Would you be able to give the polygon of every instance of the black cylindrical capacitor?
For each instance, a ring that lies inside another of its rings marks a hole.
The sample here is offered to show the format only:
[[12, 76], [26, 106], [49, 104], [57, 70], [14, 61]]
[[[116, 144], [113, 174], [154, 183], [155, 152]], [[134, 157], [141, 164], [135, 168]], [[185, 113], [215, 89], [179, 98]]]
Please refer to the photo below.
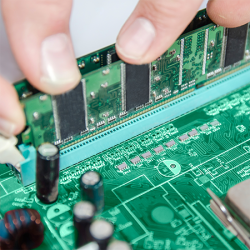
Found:
[[82, 175], [80, 179], [80, 185], [81, 189], [82, 197], [83, 200], [87, 200], [93, 203], [96, 207], [97, 212], [101, 212], [103, 210], [104, 206], [104, 190], [102, 177], [98, 172], [92, 171], [88, 171]]
[[37, 152], [36, 175], [36, 184], [37, 196], [42, 203], [48, 204], [52, 203], [56, 201], [58, 197], [59, 172], [59, 151], [58, 147], [50, 143], [43, 143], [38, 147]]
[[107, 250], [132, 250], [132, 248], [127, 242], [123, 241], [116, 240], [112, 242], [112, 244], [111, 242], [107, 248]]
[[91, 236], [92, 236], [92, 241], [94, 241], [99, 245], [99, 249], [102, 250], [106, 250], [110, 240], [112, 238], [114, 231], [114, 229], [113, 224], [112, 224], [107, 221], [103, 219], [99, 219], [91, 223], [89, 231]]
[[77, 203], [74, 207], [73, 212], [73, 218], [75, 229], [75, 247], [77, 248], [81, 246], [90, 242], [91, 241], [91, 237], [89, 233], [89, 228], [96, 211], [95, 206], [90, 202], [86, 201], [82, 201]]

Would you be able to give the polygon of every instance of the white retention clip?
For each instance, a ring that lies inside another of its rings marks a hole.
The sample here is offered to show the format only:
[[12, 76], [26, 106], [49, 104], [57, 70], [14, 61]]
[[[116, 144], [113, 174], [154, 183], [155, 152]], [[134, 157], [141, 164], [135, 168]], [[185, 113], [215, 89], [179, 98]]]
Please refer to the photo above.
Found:
[[3, 164], [8, 163], [12, 165], [20, 171], [20, 162], [25, 160], [25, 159], [21, 153], [16, 147], [15, 145], [16, 145], [18, 140], [17, 139], [15, 136], [13, 136], [9, 138], [3, 137], [5, 136], [0, 135], [0, 163]]

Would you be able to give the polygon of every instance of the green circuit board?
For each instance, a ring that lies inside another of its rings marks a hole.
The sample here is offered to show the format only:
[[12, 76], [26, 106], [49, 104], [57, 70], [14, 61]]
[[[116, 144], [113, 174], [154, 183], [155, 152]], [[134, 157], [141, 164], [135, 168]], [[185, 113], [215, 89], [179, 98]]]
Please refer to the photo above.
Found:
[[[102, 217], [114, 224], [115, 228], [114, 238], [130, 242], [133, 249], [166, 250], [186, 249], [191, 250], [224, 250], [247, 249], [240, 241], [223, 226], [210, 209], [210, 197], [206, 191], [208, 187], [220, 197], [224, 198], [229, 188], [250, 177], [250, 130], [249, 126], [250, 106], [250, 84], [238, 90], [167, 123], [163, 124], [103, 152], [85, 160], [60, 172], [59, 198], [56, 203], [49, 205], [42, 204], [36, 197], [35, 184], [25, 187], [21, 185], [11, 171], [4, 165], [0, 166], [0, 214], [1, 218], [9, 210], [21, 208], [35, 208], [40, 214], [45, 227], [45, 236], [44, 241], [38, 249], [52, 249], [65, 250], [74, 249], [74, 231], [72, 217], [72, 209], [75, 203], [80, 201], [79, 181], [80, 175], [88, 170], [94, 170], [100, 172], [104, 178], [105, 200], [105, 210], [98, 217]], [[124, 163], [125, 167], [120, 170], [119, 166]], [[130, 162], [137, 157], [136, 163]]]
[[[58, 145], [62, 149], [84, 140], [99, 133], [149, 111], [159, 106], [178, 98], [219, 79], [237, 70], [250, 65], [250, 29], [248, 28], [245, 50], [242, 60], [228, 67], [224, 67], [226, 39], [225, 36], [226, 29], [211, 22], [207, 16], [205, 10], [201, 10], [196, 16], [193, 21], [186, 30], [162, 56], [158, 58], [149, 65], [150, 70], [149, 93], [149, 97], [148, 102], [132, 109], [126, 110], [123, 105], [125, 98], [123, 92], [123, 68], [124, 62], [118, 59], [115, 50], [115, 44], [77, 59], [83, 82], [85, 91], [84, 96], [86, 108], [84, 115], [86, 119], [86, 127], [82, 131], [65, 138], [58, 138], [56, 131], [56, 127], [51, 96], [40, 92], [32, 87], [26, 80], [20, 82], [15, 85], [20, 101], [23, 106], [27, 121], [26, 128], [19, 136], [19, 144], [31, 144], [37, 147], [44, 142], [50, 142]], [[138, 100], [140, 97], [140, 92], [138, 91]]]

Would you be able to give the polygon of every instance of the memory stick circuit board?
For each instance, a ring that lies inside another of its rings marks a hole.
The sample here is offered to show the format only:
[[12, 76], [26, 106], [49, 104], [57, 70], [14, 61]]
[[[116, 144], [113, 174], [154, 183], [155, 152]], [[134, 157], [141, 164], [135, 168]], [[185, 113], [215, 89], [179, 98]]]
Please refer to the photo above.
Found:
[[124, 63], [118, 57], [115, 50], [115, 45], [111, 46], [77, 59], [82, 78], [78, 86], [70, 92], [60, 96], [52, 96], [41, 93], [30, 85], [26, 80], [19, 82], [15, 86], [26, 115], [27, 123], [26, 129], [19, 136], [19, 144], [30, 144], [36, 147], [45, 142], [51, 142], [63, 149], [125, 122], [173, 100], [186, 95], [225, 76], [250, 64], [250, 30], [248, 24], [235, 29], [226, 29], [211, 22], [207, 15], [205, 10], [201, 10], [197, 15], [187, 29], [163, 55], [150, 64], [137, 66]]

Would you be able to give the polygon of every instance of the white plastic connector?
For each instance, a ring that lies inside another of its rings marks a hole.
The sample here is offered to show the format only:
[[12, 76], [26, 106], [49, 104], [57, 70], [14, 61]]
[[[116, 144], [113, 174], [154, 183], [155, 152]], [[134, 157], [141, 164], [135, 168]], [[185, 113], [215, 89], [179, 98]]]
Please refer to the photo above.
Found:
[[3, 137], [5, 136], [0, 135], [0, 163], [3, 164], [8, 163], [12, 165], [20, 172], [20, 162], [25, 160], [25, 159], [21, 153], [15, 146], [16, 145], [18, 140], [17, 139], [15, 136], [13, 136], [9, 138]]

